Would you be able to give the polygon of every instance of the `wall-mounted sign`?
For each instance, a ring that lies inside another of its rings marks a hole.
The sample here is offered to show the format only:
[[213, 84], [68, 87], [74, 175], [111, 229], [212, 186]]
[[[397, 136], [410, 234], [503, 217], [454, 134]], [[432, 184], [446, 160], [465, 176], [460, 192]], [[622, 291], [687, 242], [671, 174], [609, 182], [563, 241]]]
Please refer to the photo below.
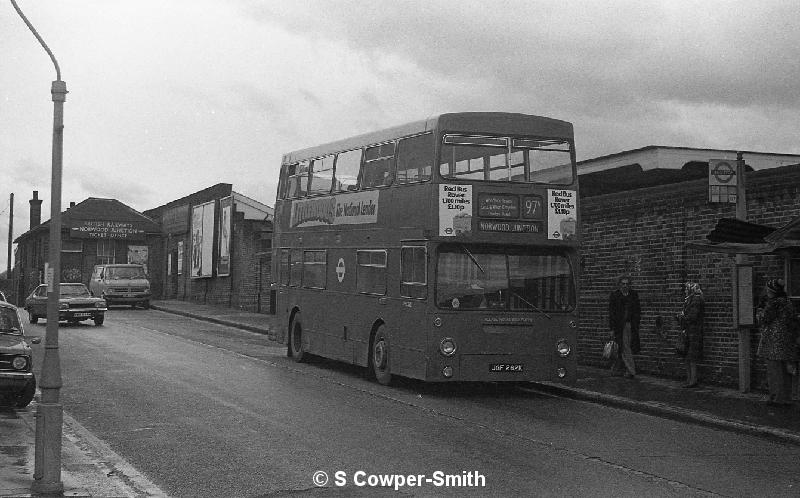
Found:
[[231, 269], [231, 261], [230, 257], [231, 247], [232, 219], [233, 199], [232, 195], [224, 198], [220, 199], [220, 207], [219, 242], [219, 258], [217, 264], [217, 272], [218, 276], [226, 276], [230, 275]]
[[108, 221], [99, 220], [97, 221], [78, 221], [69, 227], [71, 238], [89, 238], [124, 239], [141, 240], [145, 239], [145, 231], [139, 224], [132, 222]]
[[215, 201], [211, 201], [206, 203], [194, 206], [192, 210], [192, 222], [191, 231], [192, 235], [191, 246], [191, 271], [190, 275], [192, 278], [207, 277], [211, 277], [212, 273], [214, 229]]

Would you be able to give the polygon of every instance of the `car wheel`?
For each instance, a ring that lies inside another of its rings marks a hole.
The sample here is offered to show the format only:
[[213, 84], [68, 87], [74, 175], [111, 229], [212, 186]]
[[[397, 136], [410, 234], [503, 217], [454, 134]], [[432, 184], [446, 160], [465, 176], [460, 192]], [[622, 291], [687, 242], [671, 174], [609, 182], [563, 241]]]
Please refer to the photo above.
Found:
[[33, 312], [29, 310], [28, 312], [29, 316], [29, 322], [32, 324], [36, 324], [38, 321], [38, 316], [33, 313]]
[[391, 362], [389, 340], [388, 336], [382, 326], [376, 331], [371, 344], [371, 348], [369, 360], [373, 376], [378, 383], [382, 385], [389, 385], [392, 379], [391, 368]]
[[96, 326], [100, 326], [103, 325], [104, 321], [104, 315], [98, 315], [93, 319]]
[[23, 408], [29, 405], [33, 399], [35, 395], [36, 389], [36, 382], [35, 377], [28, 382], [22, 392], [19, 393], [14, 396], [14, 406], [18, 408]]
[[295, 362], [305, 362], [308, 358], [308, 353], [304, 351], [302, 344], [302, 324], [300, 319], [300, 315], [298, 312], [295, 316], [292, 322], [290, 333], [288, 351], [289, 355], [293, 358]]

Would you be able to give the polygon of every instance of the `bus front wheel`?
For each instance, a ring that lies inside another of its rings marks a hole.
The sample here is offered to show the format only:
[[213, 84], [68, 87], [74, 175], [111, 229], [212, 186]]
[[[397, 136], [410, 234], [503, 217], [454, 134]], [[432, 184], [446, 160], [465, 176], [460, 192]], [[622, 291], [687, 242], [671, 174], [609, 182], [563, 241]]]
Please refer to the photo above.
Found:
[[372, 372], [377, 382], [382, 385], [389, 385], [392, 379], [390, 356], [390, 349], [388, 336], [381, 327], [375, 334], [372, 343], [370, 361]]
[[304, 350], [302, 344], [302, 326], [299, 313], [293, 319], [290, 332], [288, 352], [291, 357], [297, 362], [304, 362], [307, 358], [308, 354]]

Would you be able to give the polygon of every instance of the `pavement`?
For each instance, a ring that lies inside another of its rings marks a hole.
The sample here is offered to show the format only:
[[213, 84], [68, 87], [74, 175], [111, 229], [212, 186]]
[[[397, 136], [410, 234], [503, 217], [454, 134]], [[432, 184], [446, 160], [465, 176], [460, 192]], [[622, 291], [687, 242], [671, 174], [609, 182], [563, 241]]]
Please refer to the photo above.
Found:
[[[743, 393], [735, 389], [702, 384], [696, 388], [683, 388], [680, 380], [638, 375], [633, 380], [613, 375], [606, 369], [579, 365], [576, 386], [565, 386], [554, 383], [537, 383], [530, 388], [572, 398], [682, 421], [771, 439], [787, 444], [800, 445], [800, 401], [789, 407], [774, 407], [764, 403], [765, 393]], [[65, 490], [59, 496], [84, 497], [133, 497], [166, 495], [65, 412], [62, 445], [62, 482]], [[34, 460], [35, 412], [38, 395], [37, 399], [26, 409], [0, 408], [0, 497], [49, 496], [32, 492]], [[266, 334], [272, 325], [273, 316], [229, 308], [175, 300], [151, 302], [153, 309]]]

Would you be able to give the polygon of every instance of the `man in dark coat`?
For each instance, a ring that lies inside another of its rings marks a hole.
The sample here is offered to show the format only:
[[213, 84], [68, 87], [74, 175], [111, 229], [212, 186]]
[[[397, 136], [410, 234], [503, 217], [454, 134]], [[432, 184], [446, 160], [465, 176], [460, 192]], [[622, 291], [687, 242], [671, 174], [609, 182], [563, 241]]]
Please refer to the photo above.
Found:
[[613, 372], [619, 372], [624, 365], [625, 371], [624, 376], [628, 378], [634, 377], [636, 373], [633, 355], [639, 353], [640, 349], [639, 331], [641, 310], [638, 294], [631, 287], [630, 277], [623, 276], [618, 279], [618, 289], [611, 293], [609, 300], [609, 327], [614, 339], [619, 346], [619, 353], [611, 368]]

